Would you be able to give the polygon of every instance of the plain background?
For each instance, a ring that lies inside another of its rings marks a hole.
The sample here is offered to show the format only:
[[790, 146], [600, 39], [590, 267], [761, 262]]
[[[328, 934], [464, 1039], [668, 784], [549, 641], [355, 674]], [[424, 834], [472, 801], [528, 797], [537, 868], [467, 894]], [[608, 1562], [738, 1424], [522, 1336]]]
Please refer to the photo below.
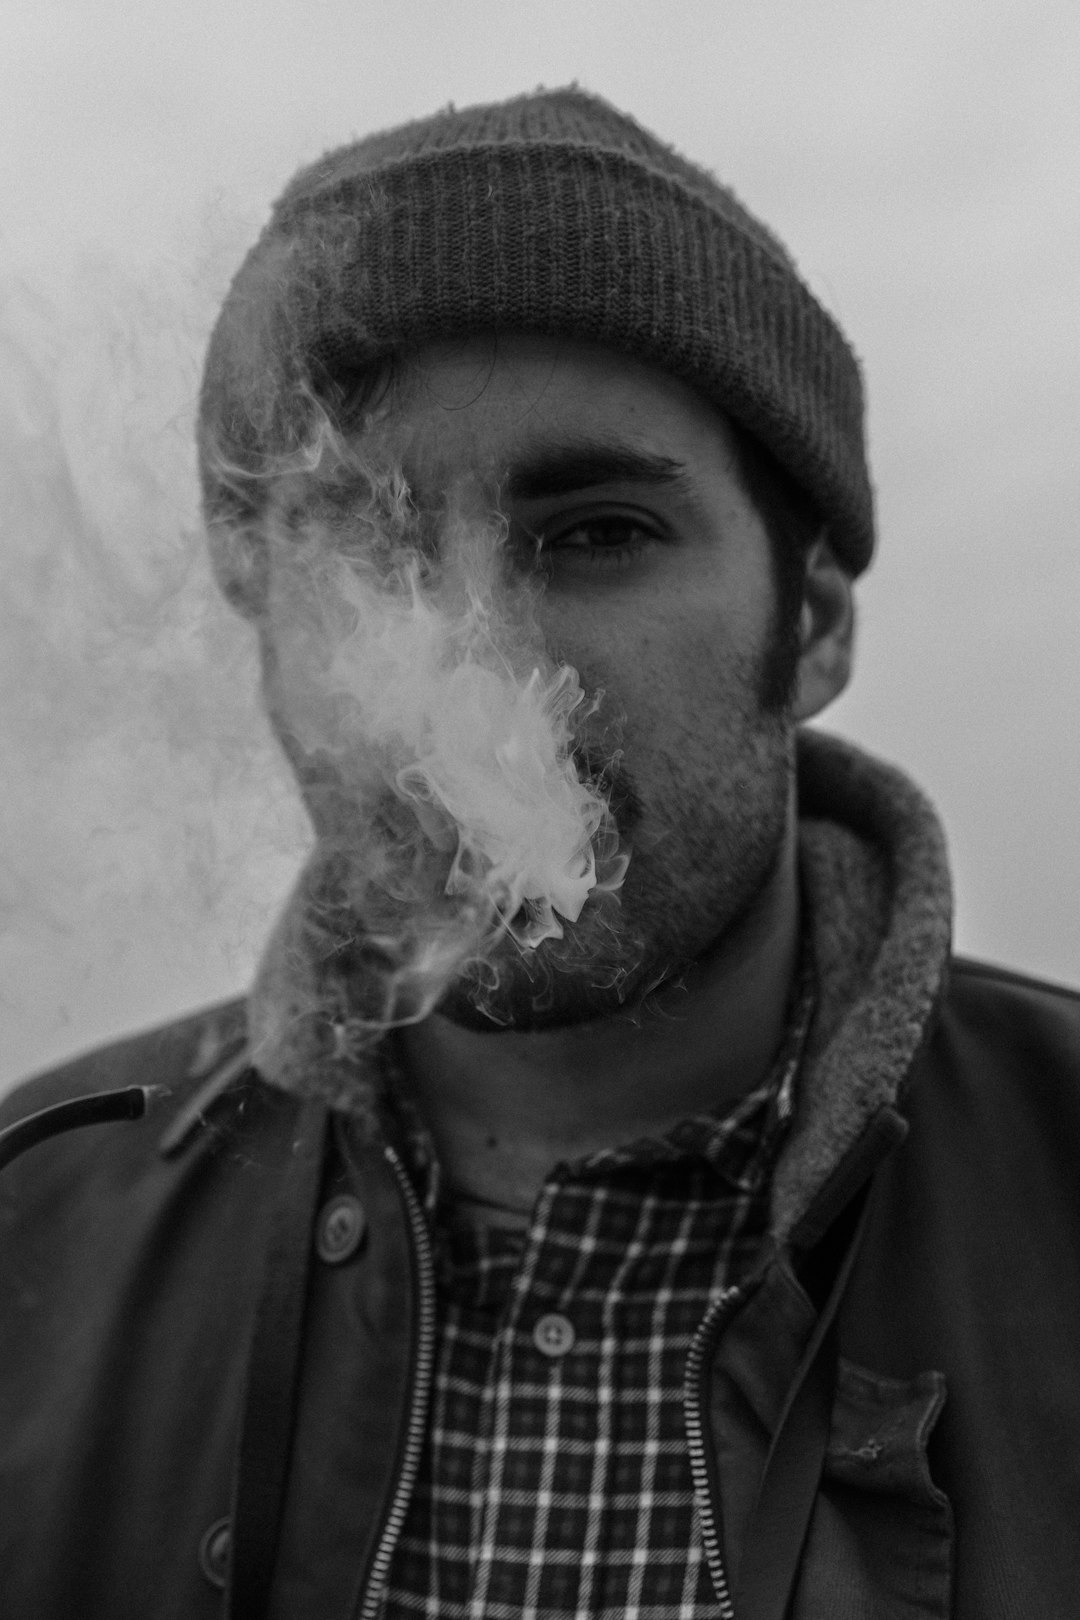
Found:
[[1079, 479], [1080, 10], [1072, 0], [909, 0], [902, 6], [797, 0], [548, 3], [282, 0], [6, 0], [0, 90], [0, 1084], [70, 1051], [242, 989], [303, 848], [303, 825], [258, 719], [247, 634], [214, 599], [200, 554], [190, 432], [201, 352], [216, 303], [272, 197], [296, 167], [334, 143], [438, 108], [576, 80], [614, 101], [725, 179], [787, 240], [815, 291], [840, 319], [866, 364], [881, 557], [862, 589], [859, 675], [828, 723], [909, 769], [936, 800], [949, 830], [959, 897], [957, 939], [966, 950], [1064, 980], [1080, 978]]

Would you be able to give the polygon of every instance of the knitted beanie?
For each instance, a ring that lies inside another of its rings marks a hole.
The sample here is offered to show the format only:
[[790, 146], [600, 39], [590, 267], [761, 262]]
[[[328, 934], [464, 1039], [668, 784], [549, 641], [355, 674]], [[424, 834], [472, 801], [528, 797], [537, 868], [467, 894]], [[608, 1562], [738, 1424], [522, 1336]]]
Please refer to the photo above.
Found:
[[816, 504], [839, 556], [854, 574], [867, 566], [873, 547], [872, 497], [865, 457], [860, 369], [841, 332], [803, 283], [785, 249], [724, 186], [603, 101], [572, 87], [461, 110], [453, 109], [341, 147], [296, 175], [231, 285], [210, 341], [201, 397], [200, 462], [207, 516], [221, 582], [241, 604], [245, 592], [230, 573], [228, 534], [256, 527], [268, 466], [303, 442], [313, 406], [331, 380], [347, 378], [396, 351], [433, 339], [493, 332], [542, 334], [594, 342], [657, 365], [693, 386], [760, 440]]

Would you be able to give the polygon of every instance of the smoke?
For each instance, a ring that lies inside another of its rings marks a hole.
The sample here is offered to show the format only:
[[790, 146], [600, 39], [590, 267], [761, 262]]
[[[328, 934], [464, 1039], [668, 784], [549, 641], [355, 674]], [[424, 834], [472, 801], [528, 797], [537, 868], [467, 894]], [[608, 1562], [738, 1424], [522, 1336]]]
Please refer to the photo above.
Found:
[[389, 1027], [425, 1017], [466, 967], [481, 1005], [491, 1008], [503, 950], [533, 953], [620, 886], [627, 862], [609, 804], [611, 757], [599, 773], [585, 764], [603, 693], [585, 694], [575, 670], [548, 657], [537, 620], [538, 585], [515, 549], [495, 503], [464, 487], [448, 489], [438, 512], [417, 511], [400, 465], [376, 463], [323, 419], [311, 445], [274, 471], [260, 526], [267, 590], [262, 622], [267, 697], [273, 720], [299, 776], [318, 835], [317, 881], [308, 881], [303, 951], [350, 974], [348, 1042], [359, 1048]]
[[207, 564], [193, 453], [194, 403], [205, 336], [221, 288], [191, 268], [139, 271], [98, 260], [0, 285], [0, 956], [0, 1085], [63, 1054], [242, 989], [309, 842], [305, 819], [260, 711], [255, 650], [250, 633], [221, 600]]
[[542, 964], [541, 946], [612, 894], [624, 869], [608, 804], [612, 737], [574, 673], [549, 659], [537, 626], [535, 590], [524, 583], [498, 513], [451, 491], [441, 513], [417, 513], [398, 471], [365, 467], [353, 446], [325, 429], [291, 468], [276, 468], [264, 537], [273, 568], [266, 623], [279, 631], [264, 674], [280, 733], [302, 782], [307, 815], [265, 720], [254, 635], [223, 601], [208, 563], [195, 468], [195, 407], [203, 350], [233, 254], [218, 243], [210, 275], [188, 264], [137, 271], [102, 261], [0, 287], [0, 1087], [67, 1052], [245, 989], [305, 855], [311, 948], [352, 957], [365, 987], [360, 1033], [423, 1014], [462, 965], [471, 967], [481, 1001], [508, 949]]

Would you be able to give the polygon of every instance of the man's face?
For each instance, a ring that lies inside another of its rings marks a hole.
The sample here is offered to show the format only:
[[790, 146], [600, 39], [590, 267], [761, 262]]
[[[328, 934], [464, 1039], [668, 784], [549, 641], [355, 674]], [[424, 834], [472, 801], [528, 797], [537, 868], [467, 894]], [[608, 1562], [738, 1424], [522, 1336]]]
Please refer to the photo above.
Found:
[[[776, 633], [770, 547], [762, 521], [741, 486], [724, 419], [691, 389], [660, 371], [596, 346], [517, 336], [429, 346], [410, 361], [362, 449], [377, 460], [401, 463], [417, 507], [437, 514], [449, 492], [499, 504], [509, 526], [508, 552], [519, 578], [543, 584], [537, 615], [551, 659], [575, 667], [587, 694], [603, 691], [596, 736], [619, 747], [613, 806], [629, 865], [617, 904], [590, 901], [563, 937], [524, 953], [509, 939], [499, 947], [499, 990], [484, 997], [499, 1023], [521, 1028], [549, 1027], [610, 1011], [679, 972], [751, 915], [772, 881], [788, 829], [793, 742], [791, 717], [762, 705], [763, 669]], [[440, 1011], [475, 1027], [498, 1027], [475, 1009], [469, 976], [453, 985]]]

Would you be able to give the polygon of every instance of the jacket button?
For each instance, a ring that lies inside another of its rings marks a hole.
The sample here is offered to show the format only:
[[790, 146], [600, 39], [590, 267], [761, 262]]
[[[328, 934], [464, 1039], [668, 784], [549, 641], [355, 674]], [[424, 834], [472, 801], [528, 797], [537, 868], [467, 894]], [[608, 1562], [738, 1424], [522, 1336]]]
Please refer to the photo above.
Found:
[[366, 1232], [366, 1218], [363, 1207], [357, 1198], [349, 1194], [342, 1194], [331, 1199], [321, 1211], [317, 1221], [316, 1249], [320, 1258], [328, 1264], [340, 1264], [351, 1258], [362, 1245]]
[[560, 1313], [548, 1313], [538, 1318], [533, 1331], [533, 1344], [544, 1355], [554, 1359], [564, 1356], [571, 1350], [575, 1342], [575, 1331], [569, 1319]]
[[211, 1585], [222, 1590], [226, 1587], [231, 1549], [231, 1523], [228, 1517], [215, 1521], [203, 1535], [199, 1549], [199, 1559], [202, 1572]]

